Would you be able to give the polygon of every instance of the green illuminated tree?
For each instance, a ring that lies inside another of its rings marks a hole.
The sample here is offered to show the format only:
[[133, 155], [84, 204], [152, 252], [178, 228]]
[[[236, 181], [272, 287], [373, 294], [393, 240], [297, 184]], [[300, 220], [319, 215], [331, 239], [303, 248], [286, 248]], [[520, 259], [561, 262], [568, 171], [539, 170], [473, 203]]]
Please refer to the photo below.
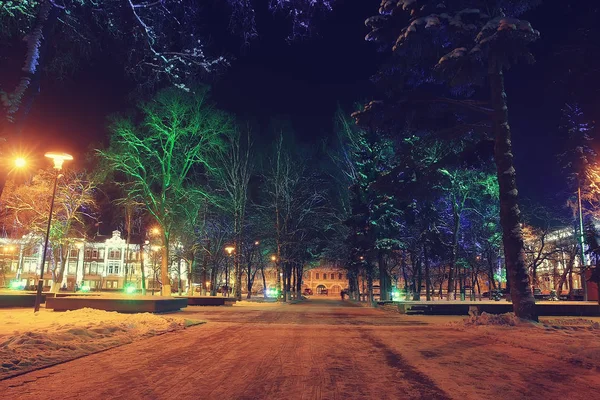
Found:
[[216, 156], [225, 149], [224, 136], [230, 134], [232, 128], [230, 118], [225, 114], [217, 110], [210, 104], [208, 90], [204, 87], [192, 95], [177, 88], [160, 91], [152, 101], [140, 105], [142, 120], [137, 124], [133, 119], [119, 118], [114, 120], [112, 127], [111, 145], [109, 149], [100, 153], [116, 171], [120, 171], [127, 176], [130, 183], [127, 187], [132, 196], [141, 198], [148, 212], [152, 215], [161, 228], [162, 250], [161, 281], [164, 295], [170, 295], [169, 265], [169, 248], [173, 229], [188, 202], [197, 201], [198, 197], [208, 197], [209, 193], [202, 187], [197, 184], [197, 176], [214, 173]]

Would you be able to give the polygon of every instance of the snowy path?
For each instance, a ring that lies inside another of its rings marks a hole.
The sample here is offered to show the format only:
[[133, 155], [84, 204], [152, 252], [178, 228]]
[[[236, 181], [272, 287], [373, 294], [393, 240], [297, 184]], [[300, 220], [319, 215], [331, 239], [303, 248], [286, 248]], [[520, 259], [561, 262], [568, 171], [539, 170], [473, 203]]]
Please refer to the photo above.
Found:
[[[192, 308], [177, 315], [207, 320], [207, 324], [151, 338], [1, 382], [0, 392], [5, 399], [336, 399], [525, 399], [530, 398], [586, 400], [600, 397], [600, 349], [597, 332], [567, 332], [541, 329], [484, 327], [463, 328], [448, 325], [445, 317], [408, 317], [350, 305], [339, 301], [314, 299], [301, 304], [285, 305], [246, 305], [231, 307]], [[579, 346], [585, 346], [586, 359], [575, 359], [579, 354], [560, 357], [564, 346]]]

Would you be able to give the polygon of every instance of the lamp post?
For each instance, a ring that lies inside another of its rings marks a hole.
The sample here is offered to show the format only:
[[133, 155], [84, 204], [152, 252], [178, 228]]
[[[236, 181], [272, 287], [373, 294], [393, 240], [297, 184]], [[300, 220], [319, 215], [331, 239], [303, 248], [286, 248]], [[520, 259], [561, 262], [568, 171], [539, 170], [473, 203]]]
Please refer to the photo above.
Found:
[[276, 284], [277, 296], [279, 299], [280, 292], [281, 294], [281, 289], [282, 273], [280, 273], [278, 259], [276, 255], [272, 255], [271, 257], [271, 261], [275, 264], [276, 270]]
[[[227, 258], [226, 261], [225, 281], [225, 282], [227, 294], [227, 297], [229, 297], [230, 290], [229, 289], [229, 267], [229, 258]], [[235, 249], [233, 246], [228, 246], [224, 248], [226, 249], [225, 250], [228, 254], [230, 257]]]
[[34, 312], [38, 312], [40, 307], [43, 284], [43, 277], [47, 251], [53, 211], [56, 193], [57, 183], [59, 177], [59, 173], [65, 160], [74, 160], [71, 155], [64, 153], [54, 153], [50, 152], [45, 154], [45, 157], [53, 159], [54, 167], [56, 170], [50, 206], [45, 242], [43, 249], [42, 260], [40, 271], [40, 276], [38, 282], [34, 307]]

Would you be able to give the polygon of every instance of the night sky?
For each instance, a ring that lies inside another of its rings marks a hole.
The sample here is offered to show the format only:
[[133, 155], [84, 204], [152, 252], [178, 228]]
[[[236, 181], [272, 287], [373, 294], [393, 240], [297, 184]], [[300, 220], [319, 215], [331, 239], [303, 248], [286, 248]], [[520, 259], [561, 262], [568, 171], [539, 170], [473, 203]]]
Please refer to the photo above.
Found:
[[[252, 120], [262, 126], [255, 141], [263, 145], [272, 139], [268, 134], [269, 121], [275, 117], [290, 117], [300, 142], [311, 144], [333, 133], [333, 115], [338, 103], [350, 111], [354, 102], [378, 98], [369, 80], [385, 55], [376, 53], [374, 44], [364, 42], [364, 36], [368, 31], [362, 21], [377, 12], [377, 1], [345, 1], [320, 25], [318, 37], [290, 43], [285, 40], [285, 25], [273, 22], [273, 16], [260, 13], [258, 18], [260, 37], [249, 46], [244, 47], [230, 40], [217, 44], [236, 56], [230, 68], [212, 81], [214, 98], [219, 107]], [[559, 207], [566, 197], [556, 195], [565, 190], [565, 181], [555, 156], [562, 151], [564, 140], [559, 133], [560, 109], [566, 100], [565, 86], [558, 82], [557, 75], [569, 69], [569, 60], [555, 57], [555, 50], [564, 42], [568, 32], [578, 27], [582, 20], [590, 21], [589, 14], [593, 7], [567, 9], [547, 0], [542, 6], [525, 16], [541, 34], [542, 39], [532, 47], [538, 61], [534, 66], [519, 65], [507, 73], [507, 90], [519, 185], [523, 197]], [[40, 154], [53, 148], [71, 152], [79, 159], [92, 143], [107, 143], [106, 116], [132, 108], [133, 103], [128, 97], [134, 85], [123, 76], [122, 66], [111, 59], [94, 59], [89, 66], [85, 65], [71, 77], [61, 81], [46, 76], [25, 130], [27, 136], [36, 138], [35, 151]], [[598, 93], [585, 94], [586, 101], [597, 105]]]

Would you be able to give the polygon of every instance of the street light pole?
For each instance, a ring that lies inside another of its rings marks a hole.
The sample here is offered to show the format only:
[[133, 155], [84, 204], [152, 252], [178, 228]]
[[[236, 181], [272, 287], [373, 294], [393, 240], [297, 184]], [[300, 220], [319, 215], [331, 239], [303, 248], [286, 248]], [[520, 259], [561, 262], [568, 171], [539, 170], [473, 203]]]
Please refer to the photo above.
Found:
[[235, 250], [235, 247], [231, 246], [228, 246], [224, 248], [228, 254], [229, 257], [226, 257], [226, 274], [225, 278], [226, 282], [225, 281], [227, 296], [228, 298], [230, 294], [229, 279], [229, 259]]
[[52, 218], [53, 211], [56, 192], [57, 184], [59, 174], [59, 170], [57, 170], [55, 176], [49, 214], [45, 239], [45, 242], [43, 248], [42, 260], [41, 264], [40, 275], [38, 282], [34, 308], [34, 312], [38, 312], [40, 307], [43, 284], [44, 268], [46, 260], [47, 251]]
[[40, 271], [40, 276], [38, 282], [34, 307], [34, 312], [38, 312], [40, 307], [43, 284], [44, 267], [45, 265], [50, 231], [52, 218], [58, 180], [60, 171], [62, 169], [62, 165], [65, 160], [71, 160], [74, 158], [70, 155], [65, 153], [46, 153], [45, 156], [49, 158], [53, 159], [56, 172], [54, 180], [53, 190], [51, 199], [50, 208], [45, 239], [45, 243], [43, 248], [42, 261]]

